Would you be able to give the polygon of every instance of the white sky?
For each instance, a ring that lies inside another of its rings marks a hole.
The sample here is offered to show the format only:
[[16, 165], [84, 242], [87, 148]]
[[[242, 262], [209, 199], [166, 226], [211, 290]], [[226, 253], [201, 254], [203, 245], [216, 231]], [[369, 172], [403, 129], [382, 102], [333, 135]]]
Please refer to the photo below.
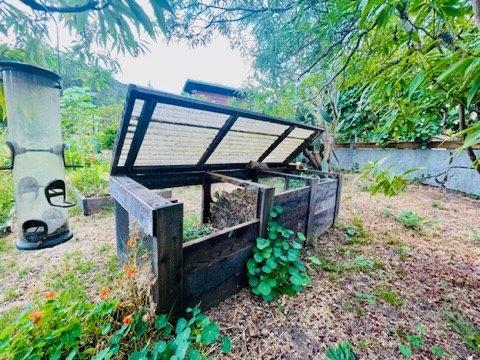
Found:
[[130, 56], [118, 56], [122, 72], [115, 77], [122, 82], [146, 86], [150, 83], [153, 88], [175, 93], [180, 93], [184, 83], [188, 78], [208, 82], [212, 82], [233, 87], [240, 87], [249, 77], [251, 70], [250, 62], [242, 56], [239, 50], [230, 48], [228, 38], [218, 37], [205, 47], [192, 48], [184, 43], [177, 44], [173, 43], [168, 45], [160, 41], [149, 46], [150, 53], [134, 58]]

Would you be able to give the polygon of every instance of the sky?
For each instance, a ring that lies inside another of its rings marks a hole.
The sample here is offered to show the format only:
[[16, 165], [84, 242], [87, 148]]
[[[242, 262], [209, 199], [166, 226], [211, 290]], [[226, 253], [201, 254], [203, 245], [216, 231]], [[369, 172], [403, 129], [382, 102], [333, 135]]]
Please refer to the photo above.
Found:
[[192, 48], [184, 43], [174, 44], [157, 43], [150, 46], [150, 52], [135, 58], [130, 56], [118, 57], [122, 71], [115, 77], [121, 82], [146, 86], [150, 85], [156, 89], [176, 93], [180, 93], [186, 80], [191, 79], [212, 82], [233, 87], [240, 87], [248, 78], [251, 72], [251, 67], [249, 61], [241, 55], [239, 50], [230, 48], [228, 39], [219, 36], [205, 47]]

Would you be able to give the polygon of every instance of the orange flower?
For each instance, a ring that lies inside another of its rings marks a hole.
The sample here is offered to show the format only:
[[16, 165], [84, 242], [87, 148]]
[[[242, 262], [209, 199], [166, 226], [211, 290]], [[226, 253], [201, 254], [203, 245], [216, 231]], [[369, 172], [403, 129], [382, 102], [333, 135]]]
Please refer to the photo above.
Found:
[[127, 278], [131, 279], [135, 277], [137, 271], [136, 270], [135, 266], [131, 265], [127, 265], [126, 267], [125, 265], [125, 274]]
[[103, 300], [105, 300], [109, 298], [110, 294], [110, 289], [105, 287], [101, 289], [99, 293], [99, 297]]
[[122, 323], [126, 325], [130, 324], [133, 320], [133, 315], [128, 315], [124, 317], [122, 321]]
[[57, 296], [57, 292], [53, 291], [48, 291], [44, 293], [44, 298], [47, 300], [52, 300], [56, 298]]
[[34, 324], [38, 324], [41, 320], [43, 316], [42, 312], [40, 311], [33, 311], [28, 314], [29, 319], [33, 321]]
[[131, 238], [127, 241], [126, 246], [127, 248], [131, 249], [135, 247], [136, 243], [136, 239], [132, 238]]

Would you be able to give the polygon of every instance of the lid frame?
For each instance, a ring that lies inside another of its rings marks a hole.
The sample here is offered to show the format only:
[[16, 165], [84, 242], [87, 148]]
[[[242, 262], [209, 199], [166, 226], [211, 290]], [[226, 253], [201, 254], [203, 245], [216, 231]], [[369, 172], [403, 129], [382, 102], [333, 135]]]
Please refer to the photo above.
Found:
[[[270, 162], [266, 164], [271, 167], [285, 166], [299, 154], [325, 130], [321, 127], [309, 125], [262, 114], [248, 110], [237, 108], [173, 94], [130, 84], [128, 88], [119, 131], [113, 149], [111, 165], [111, 175], [136, 175], [175, 172], [190, 172], [241, 169], [245, 169], [247, 162], [237, 163], [207, 164], [208, 157], [214, 152], [237, 118], [244, 118], [288, 126], [287, 130], [281, 134], [277, 138], [258, 160], [263, 160], [296, 128], [314, 131], [304, 142], [283, 162]], [[214, 140], [206, 149], [197, 164], [189, 165], [168, 165], [134, 166], [139, 151], [142, 145], [152, 114], [157, 103], [162, 104], [178, 106], [191, 109], [207, 111], [227, 115], [228, 119], [218, 133]], [[128, 128], [130, 123], [136, 99], [145, 101], [136, 126], [141, 130], [134, 133], [126, 161], [122, 167], [118, 165]]]

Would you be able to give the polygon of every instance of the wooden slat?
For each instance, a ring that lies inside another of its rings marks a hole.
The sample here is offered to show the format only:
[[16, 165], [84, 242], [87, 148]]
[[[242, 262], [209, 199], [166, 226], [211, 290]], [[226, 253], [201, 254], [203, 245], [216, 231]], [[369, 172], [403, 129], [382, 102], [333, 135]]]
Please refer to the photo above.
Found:
[[266, 237], [267, 231], [267, 225], [269, 217], [268, 213], [271, 211], [274, 205], [275, 187], [265, 187], [260, 189], [258, 193], [257, 212], [257, 216], [260, 220], [260, 230], [259, 232], [261, 237]]
[[126, 245], [129, 238], [129, 219], [128, 212], [115, 200], [115, 220], [116, 242], [116, 246], [119, 264], [121, 265], [125, 264], [128, 260], [128, 256], [129, 256]]
[[323, 211], [331, 208], [335, 209], [336, 201], [336, 193], [334, 193], [334, 194], [327, 197], [316, 197], [315, 202], [314, 213], [317, 214]]
[[338, 180], [336, 179], [330, 179], [319, 182], [316, 192], [314, 194], [314, 198], [316, 202], [330, 197], [334, 197], [336, 195], [337, 189]]
[[154, 215], [154, 210], [165, 207], [173, 206], [171, 202], [158, 195], [144, 186], [130, 178], [125, 176], [112, 176], [110, 179], [110, 192], [113, 198], [134, 218], [147, 234], [154, 236], [156, 236], [156, 231]]
[[144, 138], [154, 110], [156, 105], [156, 103], [152, 101], [148, 101], [144, 103], [138, 122], [135, 132], [133, 136], [132, 141], [125, 163], [124, 168], [130, 169], [133, 167]]
[[269, 147], [260, 157], [258, 160], [258, 162], [262, 162], [281, 142], [295, 129], [293, 128], [295, 127], [291, 126], [285, 130]]
[[205, 224], [210, 222], [211, 212], [210, 210], [211, 206], [212, 198], [211, 191], [212, 181], [211, 177], [207, 176], [203, 176], [202, 193], [202, 206], [201, 204], [202, 212], [202, 222]]
[[331, 208], [314, 215], [314, 223], [313, 232], [315, 236], [318, 236], [322, 234], [329, 228], [333, 225], [334, 219], [334, 208]]
[[237, 178], [225, 175], [219, 173], [205, 172], [205, 176], [207, 176], [214, 180], [218, 181], [219, 182], [226, 182], [235, 185], [243, 187], [247, 189], [253, 190], [260, 189], [264, 189], [268, 188], [268, 186], [250, 181]]
[[308, 182], [311, 178], [305, 176], [287, 173], [282, 172], [278, 171], [270, 170], [258, 169], [260, 173], [261, 173], [274, 176], [282, 177], [292, 179], [302, 180], [303, 181]]
[[211, 235], [185, 243], [183, 245], [184, 271], [184, 275], [195, 271], [204, 267], [209, 266], [236, 252], [253, 244], [259, 233], [259, 220], [253, 220], [221, 231]]
[[340, 208], [341, 200], [341, 196], [343, 181], [343, 176], [342, 174], [338, 174], [337, 180], [338, 179], [337, 185], [336, 198], [335, 208], [334, 217], [334, 221], [336, 224], [338, 217]]
[[200, 167], [206, 163], [206, 162], [213, 153], [217, 147], [223, 139], [233, 125], [237, 119], [237, 116], [230, 116], [222, 127], [218, 132], [215, 137], [210, 144], [201, 157], [197, 164], [198, 167]]
[[184, 300], [185, 306], [194, 306], [200, 303], [203, 311], [234, 294], [246, 285], [246, 264], [251, 255], [251, 246], [240, 250], [221, 260], [210, 265], [197, 270], [184, 276]]
[[317, 189], [318, 189], [319, 183], [318, 179], [310, 179], [309, 182], [310, 191], [309, 198], [307, 218], [306, 233], [306, 237], [308, 238], [314, 235], [315, 233], [315, 228], [314, 230], [315, 224], [314, 218], [315, 216], [315, 209]]

